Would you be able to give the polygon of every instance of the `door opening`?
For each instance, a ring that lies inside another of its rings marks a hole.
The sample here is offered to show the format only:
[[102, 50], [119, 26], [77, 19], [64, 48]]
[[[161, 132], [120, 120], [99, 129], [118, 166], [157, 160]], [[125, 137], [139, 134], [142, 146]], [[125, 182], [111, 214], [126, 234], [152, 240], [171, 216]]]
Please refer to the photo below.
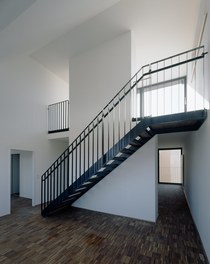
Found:
[[33, 179], [34, 178], [33, 173], [33, 152], [24, 150], [11, 149], [10, 157], [11, 163], [10, 181], [12, 182], [10, 183], [11, 189], [11, 194], [10, 201], [11, 211], [15, 210], [23, 205], [22, 204], [22, 203], [28, 201], [28, 204], [33, 204], [32, 201], [34, 193], [33, 192], [34, 187], [33, 189], [34, 184]]
[[11, 154], [11, 195], [15, 195], [19, 196], [20, 192], [20, 155], [18, 154]]
[[176, 149], [159, 149], [158, 154], [158, 162], [159, 170], [158, 181], [159, 183], [174, 184], [183, 184], [183, 158], [182, 151], [181, 147]]

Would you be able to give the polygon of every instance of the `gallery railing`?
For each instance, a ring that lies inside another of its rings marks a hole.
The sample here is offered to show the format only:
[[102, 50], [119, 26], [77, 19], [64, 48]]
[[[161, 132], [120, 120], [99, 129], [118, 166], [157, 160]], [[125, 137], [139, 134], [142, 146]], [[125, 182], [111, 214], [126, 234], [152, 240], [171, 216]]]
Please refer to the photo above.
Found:
[[68, 131], [69, 129], [69, 100], [66, 100], [64, 101], [52, 104], [48, 106], [48, 132], [49, 134], [52, 133]]

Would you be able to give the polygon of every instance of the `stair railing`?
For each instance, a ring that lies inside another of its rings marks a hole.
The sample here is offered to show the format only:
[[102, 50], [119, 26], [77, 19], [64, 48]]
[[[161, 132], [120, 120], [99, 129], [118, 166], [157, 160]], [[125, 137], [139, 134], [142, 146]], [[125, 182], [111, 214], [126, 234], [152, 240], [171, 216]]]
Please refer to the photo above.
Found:
[[42, 176], [41, 181], [41, 208], [42, 212], [51, 204], [56, 201], [57, 205], [69, 195], [69, 189], [81, 191], [84, 185], [90, 177], [94, 177], [94, 174], [99, 171], [103, 171], [104, 165], [114, 158], [126, 144], [123, 140], [124, 136], [140, 122], [146, 116], [155, 116], [208, 108], [208, 103], [205, 98], [206, 94], [204, 76], [204, 58], [205, 56], [204, 47], [202, 46], [152, 63], [144, 66], [136, 73], [114, 97], [93, 120], [71, 144], [47, 170]]
[[57, 103], [51, 104], [48, 107], [48, 132], [49, 134], [54, 133], [68, 131], [69, 129], [69, 100], [65, 100]]

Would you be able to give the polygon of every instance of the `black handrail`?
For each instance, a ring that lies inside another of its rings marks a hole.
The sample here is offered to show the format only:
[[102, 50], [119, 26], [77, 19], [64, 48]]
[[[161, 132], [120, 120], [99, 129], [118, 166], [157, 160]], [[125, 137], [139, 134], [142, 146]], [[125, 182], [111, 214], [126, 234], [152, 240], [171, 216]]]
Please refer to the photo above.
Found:
[[[202, 46], [152, 63], [144, 66], [134, 75], [102, 110], [85, 128], [82, 132], [48, 169], [42, 176], [42, 185], [41, 189], [42, 193], [42, 209], [46, 207], [49, 203], [63, 192], [71, 184], [78, 185], [78, 180], [88, 169], [92, 168], [97, 160], [101, 159], [101, 165], [97, 164], [97, 169], [101, 168], [107, 159], [101, 158], [108, 151], [112, 149], [116, 142], [120, 141], [127, 132], [134, 128], [137, 123], [141, 122], [143, 116], [137, 115], [136, 113], [135, 124], [132, 123], [133, 114], [131, 108], [132, 106], [136, 112], [139, 111], [138, 106], [139, 102], [137, 98], [137, 93], [135, 89], [143, 89], [144, 85], [145, 77], [148, 76], [149, 84], [162, 82], [163, 83], [177, 77], [172, 76], [173, 68], [178, 69], [178, 75], [187, 75], [189, 70], [187, 66], [188, 65], [205, 57], [204, 46]], [[57, 194], [49, 194], [46, 192], [53, 191], [51, 189], [57, 189]], [[164, 77], [158, 78], [158, 74], [164, 72]], [[181, 65], [186, 65], [186, 69], [180, 69]], [[201, 55], [197, 56], [196, 51], [201, 51]], [[158, 67], [161, 62], [164, 62], [164, 66]], [[166, 66], [168, 59], [171, 63]], [[157, 75], [156, 79], [153, 77]], [[185, 56], [182, 58], [179, 56]]]

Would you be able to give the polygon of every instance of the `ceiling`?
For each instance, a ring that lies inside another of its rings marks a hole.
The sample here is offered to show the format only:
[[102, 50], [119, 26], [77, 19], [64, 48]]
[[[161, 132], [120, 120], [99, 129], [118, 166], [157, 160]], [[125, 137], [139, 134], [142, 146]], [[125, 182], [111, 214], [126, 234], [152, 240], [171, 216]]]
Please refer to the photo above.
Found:
[[[70, 58], [81, 53], [130, 30], [133, 32], [132, 37], [134, 39], [135, 47], [131, 47], [135, 50], [135, 55], [143, 64], [160, 56], [174, 54], [171, 52], [180, 51], [186, 48], [191, 48], [193, 43], [198, 10], [200, 4], [200, 0], [120, 0], [10, 0], [0, 0], [0, 60], [4, 58], [22, 54], [26, 54], [31, 56], [51, 71], [68, 83], [69, 67], [69, 62]], [[143, 56], [145, 53], [147, 49], [147, 57]]]
[[23, 53], [25, 54], [29, 54], [41, 48], [60, 36], [99, 13], [116, 3], [120, 0], [43, 0], [0, 0], [0, 59], [5, 57]]

